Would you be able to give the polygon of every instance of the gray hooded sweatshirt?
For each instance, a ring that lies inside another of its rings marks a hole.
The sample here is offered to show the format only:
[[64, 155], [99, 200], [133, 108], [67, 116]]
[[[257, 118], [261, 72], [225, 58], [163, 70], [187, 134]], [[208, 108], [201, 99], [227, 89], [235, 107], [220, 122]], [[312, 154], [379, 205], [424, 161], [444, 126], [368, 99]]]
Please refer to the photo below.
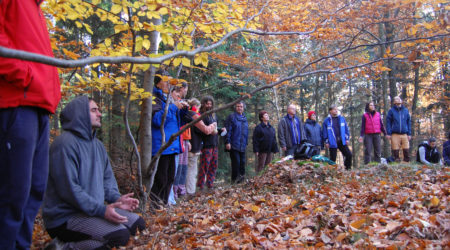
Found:
[[80, 96], [69, 103], [63, 110], [60, 115], [62, 127], [65, 131], [54, 140], [50, 148], [50, 159], [49, 178], [43, 205], [43, 217], [46, 228], [54, 228], [63, 224], [74, 214], [81, 213], [91, 216], [104, 217], [106, 209], [105, 201], [108, 203], [114, 203], [120, 196], [115, 178], [110, 163], [107, 153], [103, 145], [95, 136], [93, 132], [90, 118], [89, 99], [85, 96]]

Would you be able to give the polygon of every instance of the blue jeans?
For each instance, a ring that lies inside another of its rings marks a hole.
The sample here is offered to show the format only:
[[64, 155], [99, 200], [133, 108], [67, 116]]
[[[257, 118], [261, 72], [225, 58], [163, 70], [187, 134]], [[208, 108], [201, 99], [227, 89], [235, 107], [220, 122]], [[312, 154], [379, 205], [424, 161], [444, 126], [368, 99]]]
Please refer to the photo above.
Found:
[[31, 244], [34, 221], [42, 202], [46, 186], [48, 176], [49, 136], [49, 117], [48, 112], [40, 108], [26, 107], [19, 107], [15, 108], [0, 109], [0, 249], [29, 249]]

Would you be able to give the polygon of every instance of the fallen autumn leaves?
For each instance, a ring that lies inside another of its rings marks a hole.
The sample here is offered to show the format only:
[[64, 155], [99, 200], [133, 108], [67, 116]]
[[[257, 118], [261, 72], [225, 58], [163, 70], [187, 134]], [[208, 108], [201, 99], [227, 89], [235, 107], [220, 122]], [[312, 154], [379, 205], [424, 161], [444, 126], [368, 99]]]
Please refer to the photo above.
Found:
[[[437, 169], [414, 165], [373, 166], [352, 171], [341, 170], [333, 166], [325, 166], [310, 162], [289, 161], [272, 165], [260, 176], [255, 177], [242, 184], [218, 187], [211, 191], [204, 191], [189, 200], [180, 200], [177, 206], [152, 214], [144, 215], [149, 228], [131, 240], [126, 249], [171, 248], [229, 248], [234, 249], [271, 248], [275, 249], [313, 246], [335, 248], [397, 247], [418, 248], [425, 247], [448, 248], [450, 244], [450, 209], [448, 205], [448, 195], [450, 191], [448, 168]], [[49, 239], [42, 229], [41, 223], [36, 223], [34, 247], [42, 247]]]

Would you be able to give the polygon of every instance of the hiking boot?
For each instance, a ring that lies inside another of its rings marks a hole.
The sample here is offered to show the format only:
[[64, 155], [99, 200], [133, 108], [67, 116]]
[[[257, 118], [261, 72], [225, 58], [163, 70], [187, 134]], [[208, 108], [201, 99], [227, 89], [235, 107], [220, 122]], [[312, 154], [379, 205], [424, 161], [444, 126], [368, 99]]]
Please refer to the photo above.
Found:
[[399, 150], [392, 150], [392, 153], [396, 162], [400, 162]]
[[403, 149], [403, 157], [405, 162], [409, 162], [410, 160], [409, 153], [409, 149]]

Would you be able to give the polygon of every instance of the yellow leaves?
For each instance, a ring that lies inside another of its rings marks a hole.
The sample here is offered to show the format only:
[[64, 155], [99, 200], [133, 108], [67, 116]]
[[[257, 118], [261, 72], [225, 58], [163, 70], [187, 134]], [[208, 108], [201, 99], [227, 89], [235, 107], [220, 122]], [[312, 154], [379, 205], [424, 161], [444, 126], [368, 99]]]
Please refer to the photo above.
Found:
[[169, 45], [174, 46], [174, 39], [169, 34], [165, 33], [161, 33], [161, 38], [163, 43]]
[[116, 14], [117, 14], [122, 11], [123, 7], [120, 5], [114, 4], [111, 8], [111, 13]]
[[110, 47], [111, 45], [111, 39], [110, 38], [106, 38], [104, 42], [105, 46]]
[[124, 24], [117, 24], [119, 25], [115, 25], [114, 28], [116, 34], [129, 29], [129, 26]]
[[157, 12], [152, 11], [148, 11], [146, 15], [148, 19], [153, 19], [151, 18], [159, 19], [161, 18], [160, 14]]
[[391, 69], [387, 67], [382, 66], [378, 68], [380, 69], [378, 70], [383, 71], [391, 71]]
[[89, 25], [84, 23], [83, 25], [88, 32], [88, 34], [89, 32], [92, 36], [93, 32], [90, 27]]
[[162, 15], [167, 15], [169, 12], [167, 8], [165, 7], [161, 8], [158, 10], [158, 12], [161, 16]]
[[191, 65], [190, 60], [188, 58], [184, 58], [185, 57], [181, 58], [175, 58], [173, 61], [173, 65], [176, 66], [180, 65], [182, 62], [183, 66], [190, 67]]
[[435, 195], [430, 201], [432, 206], [435, 207], [437, 207], [439, 205], [440, 201]]
[[150, 41], [148, 39], [144, 39], [142, 43], [142, 45], [145, 49], [149, 50], [147, 49], [150, 49], [150, 45], [151, 45]]
[[194, 64], [197, 65], [204, 65], [202, 66], [207, 67], [208, 65], [208, 53], [200, 53], [202, 54], [197, 54], [194, 59]]
[[100, 2], [101, 4], [101, 0], [92, 0], [92, 4], [95, 5], [99, 4]]

